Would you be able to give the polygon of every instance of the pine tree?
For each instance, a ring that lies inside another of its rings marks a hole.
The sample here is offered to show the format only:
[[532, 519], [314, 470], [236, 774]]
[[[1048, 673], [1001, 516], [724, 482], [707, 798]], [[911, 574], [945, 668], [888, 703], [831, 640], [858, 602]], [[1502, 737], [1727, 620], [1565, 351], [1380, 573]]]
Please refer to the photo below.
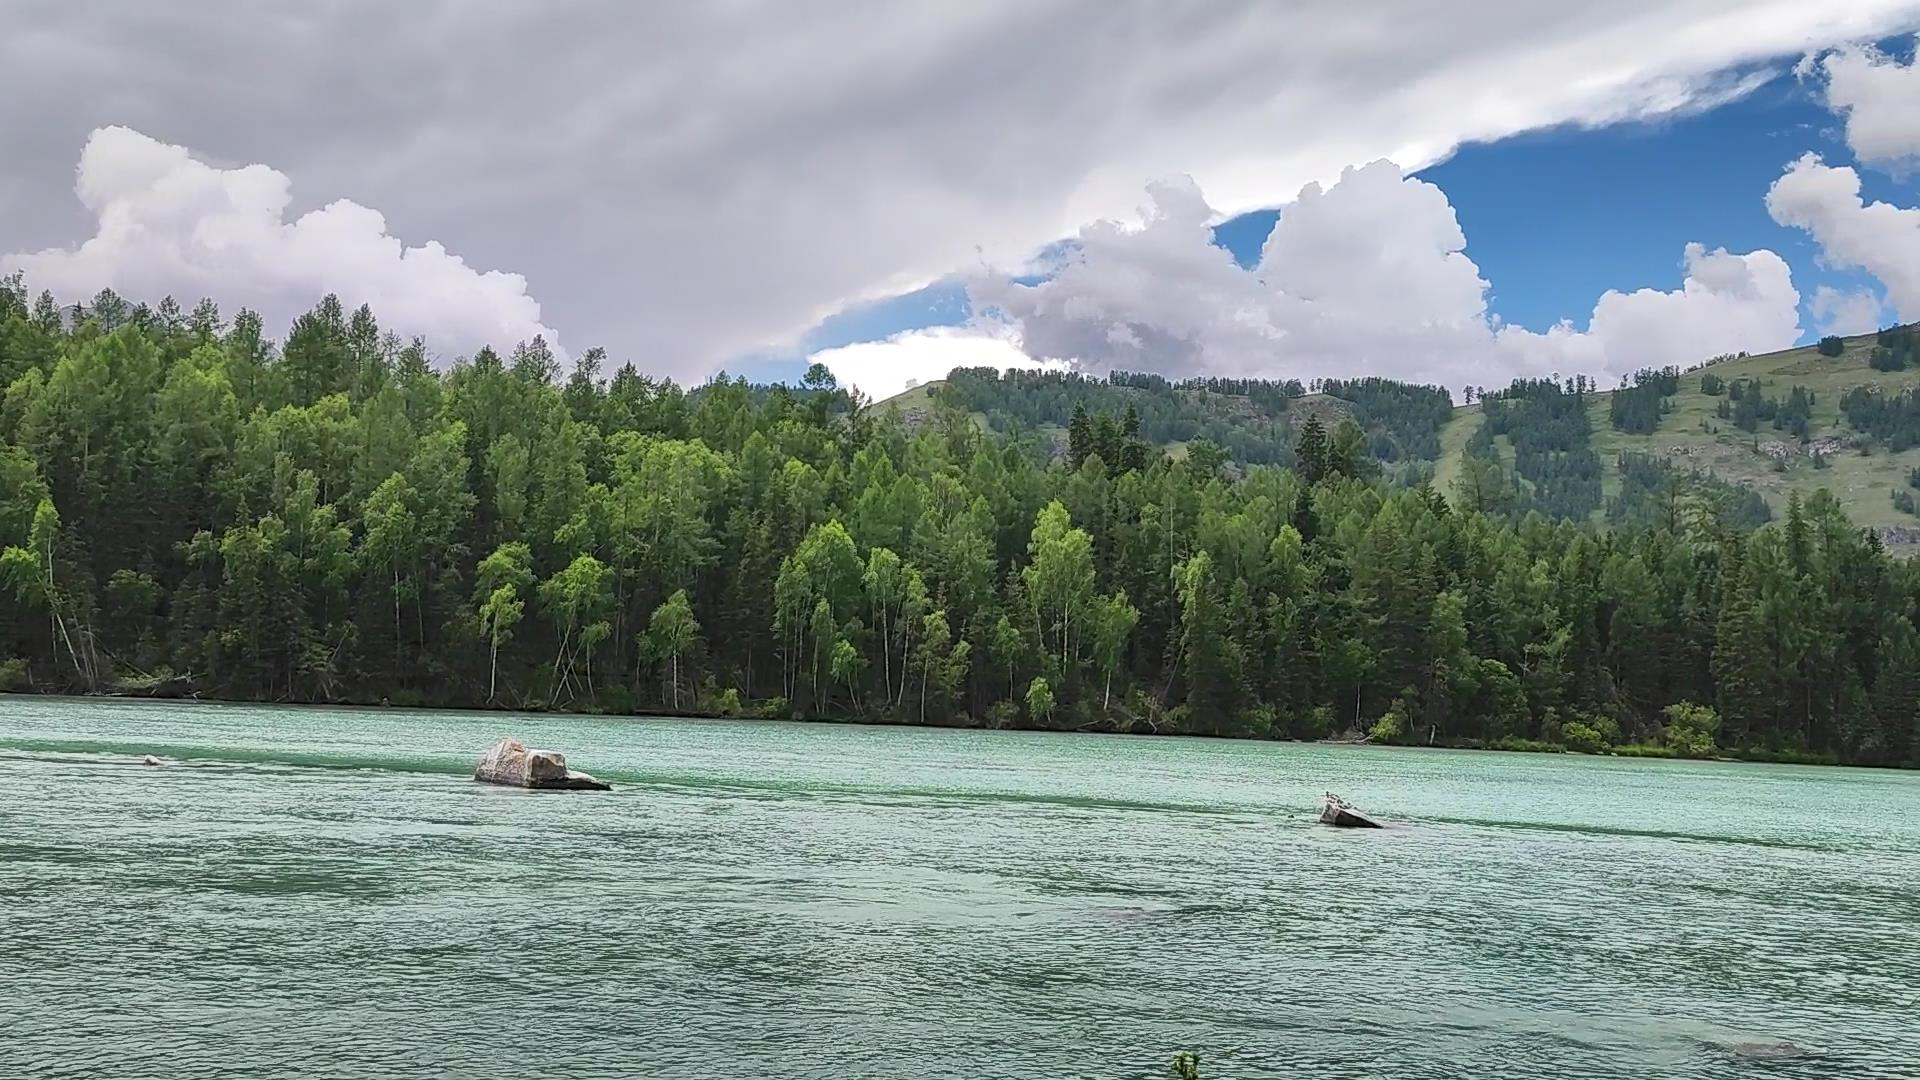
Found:
[[1068, 452], [1067, 459], [1069, 467], [1077, 470], [1094, 451], [1094, 435], [1091, 421], [1084, 405], [1076, 404], [1068, 428]]
[[1774, 706], [1779, 697], [1778, 674], [1755, 587], [1740, 552], [1729, 552], [1722, 606], [1714, 635], [1712, 670], [1717, 689], [1718, 713], [1735, 744], [1745, 744], [1754, 733], [1770, 727]]
[[1302, 428], [1295, 450], [1296, 467], [1305, 483], [1309, 486], [1316, 484], [1327, 475], [1329, 469], [1327, 436], [1318, 414], [1309, 416]]
[[1911, 623], [1900, 621], [1880, 642], [1879, 673], [1873, 689], [1872, 702], [1876, 728], [1870, 753], [1877, 762], [1888, 765], [1915, 765], [1914, 754], [1920, 747], [1920, 680], [1920, 639]]

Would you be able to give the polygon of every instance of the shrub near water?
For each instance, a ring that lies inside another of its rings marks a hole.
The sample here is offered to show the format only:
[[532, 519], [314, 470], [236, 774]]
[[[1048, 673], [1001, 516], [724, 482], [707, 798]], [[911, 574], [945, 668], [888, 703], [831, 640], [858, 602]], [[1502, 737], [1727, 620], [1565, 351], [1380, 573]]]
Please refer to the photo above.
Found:
[[1567, 723], [1563, 731], [1563, 737], [1567, 750], [1579, 753], [1596, 754], [1603, 753], [1607, 748], [1607, 742], [1598, 730], [1578, 721]]
[[1689, 703], [1678, 703], [1667, 707], [1664, 711], [1667, 723], [1662, 738], [1664, 745], [1679, 756], [1694, 758], [1710, 758], [1716, 756], [1715, 736], [1720, 726], [1720, 718], [1713, 708]]

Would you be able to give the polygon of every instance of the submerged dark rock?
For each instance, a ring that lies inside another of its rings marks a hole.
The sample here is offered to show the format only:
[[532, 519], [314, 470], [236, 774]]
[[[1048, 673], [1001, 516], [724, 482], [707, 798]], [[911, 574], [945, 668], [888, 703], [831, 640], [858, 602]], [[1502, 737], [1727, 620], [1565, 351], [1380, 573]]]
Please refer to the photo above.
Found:
[[518, 740], [506, 737], [489, 747], [475, 770], [474, 779], [481, 782], [539, 790], [610, 790], [612, 786], [587, 774], [568, 768], [564, 755], [555, 751], [530, 749]]

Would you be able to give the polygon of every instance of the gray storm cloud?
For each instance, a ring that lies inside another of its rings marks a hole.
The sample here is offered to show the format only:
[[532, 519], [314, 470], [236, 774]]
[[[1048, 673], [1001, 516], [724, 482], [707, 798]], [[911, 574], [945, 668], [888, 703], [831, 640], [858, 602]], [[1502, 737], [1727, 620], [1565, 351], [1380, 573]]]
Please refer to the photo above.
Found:
[[[226, 0], [159, 6], [67, 0], [13, 6], [0, 39], [0, 252], [76, 251], [102, 228], [71, 191], [73, 154], [92, 130], [125, 125], [222, 170], [260, 161], [290, 181], [282, 224], [314, 223], [402, 240], [399, 261], [439, 262], [429, 237], [473, 267], [511, 270], [574, 349], [598, 343], [653, 370], [694, 378], [744, 354], [787, 343], [829, 311], [985, 263], [1008, 267], [1093, 220], [1126, 216], [1146, 177], [1192, 174], [1220, 213], [1276, 205], [1348, 164], [1388, 157], [1416, 169], [1462, 144], [1561, 123], [1600, 124], [1697, 108], [1752, 84], [1743, 66], [1913, 27], [1916, 0], [1623, 0], [1610, 4], [1497, 0], [1460, 6], [1392, 0], [1361, 4], [1183, 5], [1139, 0], [987, 0], [966, 4], [789, 4], [763, 0], [707, 5], [347, 0], [293, 6]], [[100, 250], [92, 272], [178, 294], [244, 295], [260, 267], [245, 261], [192, 263], [205, 274], [181, 284], [170, 251], [130, 243]], [[421, 323], [469, 318], [475, 285], [463, 283], [443, 308], [412, 311]], [[348, 293], [358, 266], [344, 265], [309, 287]], [[531, 324], [526, 308], [502, 301], [511, 322]], [[1237, 335], [1263, 335], [1257, 310]], [[1169, 324], [1141, 320], [1142, 341]], [[331, 212], [343, 199], [366, 214]]]

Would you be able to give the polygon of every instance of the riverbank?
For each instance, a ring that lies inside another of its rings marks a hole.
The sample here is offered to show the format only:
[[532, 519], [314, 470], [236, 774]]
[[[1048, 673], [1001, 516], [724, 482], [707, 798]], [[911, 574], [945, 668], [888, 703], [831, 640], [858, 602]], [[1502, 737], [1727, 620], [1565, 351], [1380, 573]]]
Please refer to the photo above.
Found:
[[1248, 733], [1159, 730], [1142, 726], [1055, 727], [1018, 723], [999, 726], [975, 723], [963, 716], [930, 722], [882, 717], [835, 715], [771, 715], [759, 708], [732, 713], [661, 708], [623, 712], [559, 707], [407, 703], [346, 701], [328, 702], [268, 702], [200, 695], [178, 698], [125, 694], [85, 695], [14, 688], [0, 695], [83, 702], [117, 702], [197, 706], [340, 710], [361, 712], [486, 713], [535, 717], [648, 718], [696, 721], [757, 721], [883, 728], [917, 728], [966, 731], [1024, 731], [1063, 734], [1116, 735], [1149, 738], [1208, 739], [1305, 745], [1390, 747], [1400, 749], [1433, 749], [1504, 753], [1685, 760], [1911, 770], [1912, 766], [1886, 766], [1842, 761], [1835, 755], [1753, 748], [1716, 748], [1712, 754], [1694, 754], [1651, 743], [1629, 743], [1591, 750], [1545, 741], [1509, 737], [1489, 743], [1471, 739], [1454, 739], [1425, 744], [1373, 740], [1352, 732], [1340, 737], [1292, 739]]

